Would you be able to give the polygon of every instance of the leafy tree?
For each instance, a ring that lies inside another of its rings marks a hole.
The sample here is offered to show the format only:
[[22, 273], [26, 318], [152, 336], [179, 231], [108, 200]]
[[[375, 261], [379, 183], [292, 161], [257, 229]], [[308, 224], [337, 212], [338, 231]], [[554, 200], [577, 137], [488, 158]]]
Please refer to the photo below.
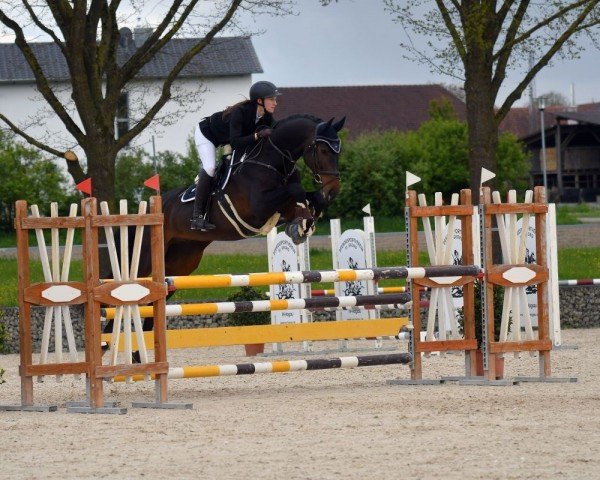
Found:
[[[445, 198], [469, 186], [468, 128], [466, 123], [459, 121], [451, 110], [446, 105], [433, 103], [430, 109], [432, 119], [426, 122], [415, 132], [376, 132], [363, 135], [352, 141], [345, 143], [340, 160], [340, 169], [342, 177], [342, 186], [338, 197], [328, 210], [328, 217], [360, 217], [361, 208], [369, 202], [377, 216], [399, 216], [404, 208], [405, 175], [408, 170], [422, 178], [417, 189], [427, 192], [442, 192]], [[523, 188], [527, 186], [527, 174], [529, 170], [528, 156], [514, 134], [501, 134], [496, 151], [498, 184], [501, 193], [513, 188]]]
[[553, 91], [551, 91], [541, 95], [537, 98], [534, 99], [533, 104], [534, 108], [539, 108], [540, 102], [540, 98], [544, 98], [545, 105], [546, 107], [551, 106], [568, 106], [570, 102], [569, 101], [566, 96], [561, 93]]
[[127, 199], [130, 204], [135, 205], [141, 200], [146, 200], [155, 193], [143, 185], [144, 181], [156, 172], [160, 174], [161, 191], [165, 192], [172, 189], [192, 184], [199, 170], [199, 158], [191, 137], [188, 141], [188, 153], [184, 155], [168, 151], [160, 152], [153, 160], [142, 148], [119, 156], [116, 163], [116, 199]]
[[[234, 14], [239, 10], [264, 13], [288, 13], [289, 2], [285, 0], [224, 0], [213, 2], [201, 2], [197, 0], [172, 0], [163, 3], [164, 16], [143, 44], [125, 60], [118, 59], [120, 25], [133, 11], [139, 11], [143, 6], [143, 2], [108, 0], [77, 1], [61, 0], [48, 0], [37, 2], [22, 0], [22, 2], [0, 2], [0, 23], [15, 36], [15, 43], [22, 53], [34, 76], [37, 89], [78, 145], [84, 150], [87, 162], [87, 172], [72, 152], [65, 152], [52, 145], [52, 138], [35, 139], [0, 111], [0, 117], [12, 130], [31, 144], [58, 157], [67, 159], [68, 171], [77, 183], [90, 175], [94, 180], [94, 195], [100, 199], [112, 201], [115, 195], [115, 164], [118, 153], [156, 119], [160, 111], [171, 98], [175, 80], [190, 61], [202, 52], [216, 36], [231, 24], [235, 26]], [[153, 58], [174, 36], [192, 33], [198, 40], [182, 54], [163, 81], [160, 93], [140, 114], [127, 133], [116, 139], [115, 126], [120, 96]], [[72, 103], [62, 102], [57, 90], [64, 87], [53, 80], [47, 69], [43, 69], [26, 32], [29, 27], [36, 28], [49, 38], [60, 50], [68, 67]]]
[[42, 212], [48, 213], [50, 202], [57, 202], [63, 209], [67, 203], [78, 200], [76, 194], [68, 194], [69, 189], [65, 177], [56, 164], [42, 156], [37, 150], [26, 147], [12, 140], [6, 133], [0, 132], [0, 194], [0, 228], [7, 230], [12, 230], [15, 211], [15, 201], [20, 200], [26, 200], [31, 204], [38, 204]]
[[[556, 56], [573, 57], [584, 47], [575, 40], [585, 36], [589, 37], [587, 43], [595, 43], [598, 30], [592, 28], [600, 23], [600, 0], [581, 0], [537, 2], [526, 0], [481, 1], [467, 0], [384, 0], [385, 5], [408, 35], [414, 34], [425, 38], [428, 53], [418, 48], [419, 43], [410, 38], [404, 45], [411, 57], [430, 66], [433, 70], [464, 80], [468, 128], [468, 149], [471, 189], [478, 191], [481, 167], [497, 172], [498, 127], [512, 106], [521, 96], [535, 75]], [[509, 70], [518, 78], [517, 83], [497, 109], [500, 88], [505, 85]], [[531, 66], [526, 63], [531, 53], [538, 57]]]

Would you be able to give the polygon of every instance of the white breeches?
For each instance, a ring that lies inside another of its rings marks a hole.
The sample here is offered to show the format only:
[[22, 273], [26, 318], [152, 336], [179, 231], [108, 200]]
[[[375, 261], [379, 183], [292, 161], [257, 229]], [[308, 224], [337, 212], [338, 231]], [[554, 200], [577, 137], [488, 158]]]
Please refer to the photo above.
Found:
[[195, 133], [195, 144], [200, 158], [201, 166], [209, 176], [214, 177], [216, 165], [216, 149], [215, 145], [202, 134], [199, 126], [196, 126]]

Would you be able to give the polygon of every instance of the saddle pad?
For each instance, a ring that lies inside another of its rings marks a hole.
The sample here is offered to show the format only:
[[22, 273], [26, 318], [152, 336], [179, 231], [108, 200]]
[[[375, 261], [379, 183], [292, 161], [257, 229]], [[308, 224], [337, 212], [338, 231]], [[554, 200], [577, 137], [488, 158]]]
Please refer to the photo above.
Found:
[[195, 195], [196, 185], [192, 184], [182, 193], [180, 199], [181, 203], [185, 203], [192, 202], [195, 200]]
[[[225, 189], [231, 175], [233, 169], [241, 164], [239, 163], [234, 166], [232, 160], [233, 156], [223, 156], [221, 161], [217, 167], [216, 178], [213, 189], [213, 194], [217, 191], [221, 191]], [[180, 199], [181, 203], [193, 202], [195, 199], [195, 193], [196, 185], [195, 183], [191, 185], [181, 194]]]

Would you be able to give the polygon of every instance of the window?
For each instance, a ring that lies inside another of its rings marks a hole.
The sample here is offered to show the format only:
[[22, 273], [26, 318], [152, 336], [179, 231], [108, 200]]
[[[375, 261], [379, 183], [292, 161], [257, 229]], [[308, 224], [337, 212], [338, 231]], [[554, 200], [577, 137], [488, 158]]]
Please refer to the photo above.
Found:
[[122, 93], [119, 98], [117, 105], [116, 128], [116, 138], [118, 139], [122, 137], [123, 135], [129, 131], [129, 120], [128, 97], [128, 93]]
[[579, 188], [593, 188], [593, 182], [594, 176], [590, 174], [582, 174], [580, 175], [579, 176]]
[[575, 188], [575, 175], [564, 175], [563, 178], [563, 188]]

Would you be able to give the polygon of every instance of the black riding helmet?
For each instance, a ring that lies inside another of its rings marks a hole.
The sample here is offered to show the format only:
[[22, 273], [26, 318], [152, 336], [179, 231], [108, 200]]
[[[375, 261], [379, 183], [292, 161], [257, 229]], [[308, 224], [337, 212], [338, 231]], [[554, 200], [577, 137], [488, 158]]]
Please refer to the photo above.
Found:
[[255, 102], [260, 99], [276, 97], [282, 94], [277, 90], [277, 87], [272, 83], [267, 81], [258, 81], [251, 86], [250, 91], [250, 100]]

